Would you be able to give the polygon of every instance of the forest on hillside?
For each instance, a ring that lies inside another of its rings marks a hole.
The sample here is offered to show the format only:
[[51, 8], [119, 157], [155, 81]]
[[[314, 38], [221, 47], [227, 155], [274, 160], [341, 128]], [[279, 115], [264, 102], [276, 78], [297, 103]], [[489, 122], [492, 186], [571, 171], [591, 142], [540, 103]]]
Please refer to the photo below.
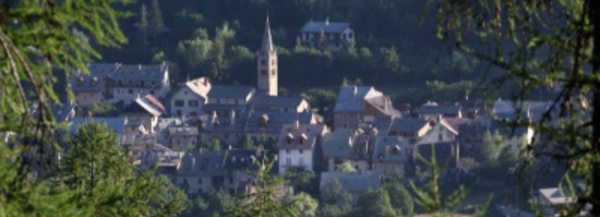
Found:
[[[267, 15], [269, 16], [274, 40], [279, 54], [279, 83], [283, 90], [297, 94], [316, 88], [335, 92], [342, 83], [372, 85], [383, 89], [401, 102], [421, 103], [427, 100], [438, 100], [448, 103], [459, 101], [472, 92], [485, 73], [479, 72], [488, 70], [475, 58], [457, 51], [448, 43], [436, 39], [435, 10], [429, 7], [425, 1], [378, 0], [374, 1], [356, 0], [199, 0], [195, 1], [181, 0], [164, 1], [154, 0], [141, 0], [134, 4], [127, 5], [125, 9], [134, 14], [120, 23], [121, 27], [129, 39], [129, 43], [120, 49], [101, 49], [105, 62], [118, 62], [135, 64], [168, 61], [175, 63], [178, 67], [172, 75], [173, 80], [180, 81], [200, 76], [208, 76], [216, 83], [254, 85], [256, 80], [256, 64], [254, 56], [260, 45]], [[304, 47], [298, 41], [298, 31], [308, 20], [321, 21], [326, 19], [335, 22], [349, 22], [356, 34], [356, 42], [345, 49], [335, 52]]]

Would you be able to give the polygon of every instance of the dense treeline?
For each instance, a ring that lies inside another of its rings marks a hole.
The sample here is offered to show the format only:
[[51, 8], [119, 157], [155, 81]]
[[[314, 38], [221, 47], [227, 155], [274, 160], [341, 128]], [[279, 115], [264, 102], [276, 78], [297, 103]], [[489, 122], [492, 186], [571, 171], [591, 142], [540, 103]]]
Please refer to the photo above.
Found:
[[[373, 1], [349, 0], [298, 0], [286, 1], [264, 0], [203, 0], [195, 1], [175, 0], [171, 1], [143, 0], [127, 8], [137, 14], [122, 22], [122, 27], [131, 42], [122, 50], [103, 50], [105, 60], [129, 63], [144, 63], [168, 60], [177, 63], [181, 69], [173, 78], [180, 81], [192, 77], [204, 75], [211, 77], [214, 81], [226, 83], [254, 84], [256, 67], [254, 55], [260, 45], [264, 27], [265, 17], [269, 14], [274, 40], [279, 50], [280, 85], [286, 87], [310, 87], [335, 86], [341, 84], [344, 79], [374, 85], [407, 84], [424, 83], [431, 80], [439, 80], [450, 83], [465, 80], [479, 79], [472, 73], [480, 69], [478, 60], [455, 51], [435, 39], [435, 24], [433, 11], [428, 11], [424, 1], [405, 1], [383, 0]], [[298, 42], [297, 31], [309, 20], [321, 21], [327, 18], [333, 21], [350, 22], [356, 33], [356, 44], [337, 52], [324, 51], [301, 46]]]

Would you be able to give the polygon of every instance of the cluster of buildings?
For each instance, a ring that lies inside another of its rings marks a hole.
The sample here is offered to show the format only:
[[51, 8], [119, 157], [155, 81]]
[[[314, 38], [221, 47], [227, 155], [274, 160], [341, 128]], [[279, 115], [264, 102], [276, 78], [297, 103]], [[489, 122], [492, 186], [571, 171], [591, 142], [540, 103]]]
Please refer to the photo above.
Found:
[[[72, 127], [88, 122], [106, 123], [118, 136], [120, 144], [132, 153], [131, 160], [142, 165], [159, 163], [159, 171], [190, 194], [197, 194], [220, 188], [233, 193], [248, 192], [254, 180], [247, 171], [258, 170], [257, 163], [266, 158], [277, 160], [275, 172], [282, 174], [291, 169], [299, 169], [321, 173], [321, 189], [326, 190], [332, 180], [338, 180], [344, 188], [356, 196], [368, 188], [377, 187], [385, 178], [413, 176], [417, 167], [424, 167], [422, 159], [431, 159], [434, 152], [438, 162], [442, 162], [446, 172], [461, 168], [461, 161], [466, 158], [478, 160], [483, 136], [486, 131], [498, 131], [508, 137], [507, 146], [517, 147], [524, 142], [531, 142], [535, 133], [528, 127], [512, 129], [501, 126], [494, 117], [511, 119], [522, 117], [538, 120], [549, 106], [549, 102], [520, 102], [518, 106], [511, 101], [496, 100], [491, 107], [485, 107], [483, 101], [469, 100], [452, 105], [439, 105], [432, 101], [412, 110], [398, 111], [389, 97], [371, 86], [340, 86], [334, 111], [333, 126], [325, 125], [322, 116], [312, 111], [309, 103], [301, 97], [278, 96], [278, 60], [267, 17], [261, 48], [257, 53], [257, 86], [251, 86], [214, 84], [205, 76], [174, 85], [169, 80], [169, 65], [165, 63], [156, 65], [89, 64], [90, 75], [80, 74], [73, 76], [70, 83], [78, 106], [87, 107], [96, 102], [124, 103], [119, 117], [74, 116], [71, 111], [62, 111], [61, 121], [70, 122]], [[309, 22], [299, 31], [302, 42], [311, 46], [326, 46], [332, 50], [354, 42], [354, 33], [347, 23], [325, 22]], [[245, 150], [242, 144], [250, 140], [259, 147]], [[350, 165], [355, 172], [339, 172], [341, 165]], [[275, 152], [268, 153], [267, 141], [271, 141]], [[208, 144], [217, 144], [218, 149], [208, 150]], [[522, 112], [515, 107], [526, 108]]]

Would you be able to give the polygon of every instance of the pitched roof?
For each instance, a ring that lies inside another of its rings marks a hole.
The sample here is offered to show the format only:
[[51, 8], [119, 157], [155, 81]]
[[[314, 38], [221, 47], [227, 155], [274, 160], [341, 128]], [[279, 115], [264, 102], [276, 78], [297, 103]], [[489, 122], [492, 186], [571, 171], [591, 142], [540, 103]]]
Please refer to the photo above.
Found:
[[211, 85], [207, 77], [201, 77], [196, 79], [185, 82], [184, 85], [186, 87], [194, 93], [200, 96], [205, 97], [206, 97], [211, 88]]
[[395, 133], [399, 134], [404, 133], [416, 133], [428, 124], [430, 123], [430, 121], [425, 119], [415, 118], [402, 118], [400, 119], [394, 119], [392, 124], [390, 128], [390, 133], [394, 132]]
[[402, 115], [399, 111], [394, 108], [392, 103], [389, 97], [381, 95], [382, 96], [378, 96], [366, 99], [366, 102], [370, 104], [372, 107], [376, 109], [383, 114], [396, 117], [401, 117]]
[[354, 131], [350, 129], [343, 129], [341, 130], [337, 130], [330, 134], [324, 136], [322, 144], [323, 155], [327, 157], [348, 157], [352, 156], [351, 140], [354, 136]]
[[260, 107], [265, 107], [269, 108], [274, 107], [278, 108], [287, 107], [298, 107], [304, 101], [306, 101], [301, 97], [289, 97], [273, 96], [257, 95], [252, 98], [249, 103], [251, 106]]
[[406, 144], [400, 137], [394, 136], [379, 136], [375, 138], [375, 143], [373, 152], [372, 157], [373, 162], [408, 162], [408, 157]]
[[165, 112], [165, 107], [155, 98], [152, 95], [148, 94], [147, 96], [141, 97], [136, 98], [134, 102], [136, 102], [128, 106], [123, 110], [123, 113], [137, 113], [146, 112], [154, 116], [159, 116], [163, 113]]
[[207, 176], [216, 176], [224, 174], [224, 167], [225, 151], [209, 151], [207, 152], [199, 152], [189, 153], [185, 154], [182, 160], [179, 168], [177, 172], [178, 175], [184, 175]]
[[245, 98], [252, 94], [254, 91], [255, 93], [255, 88], [251, 86], [231, 85], [213, 85], [211, 89], [208, 93], [209, 98], [213, 97], [218, 98], [229, 98], [234, 99]]
[[332, 181], [336, 180], [340, 183], [342, 188], [347, 191], [351, 193], [360, 193], [369, 189], [374, 189], [378, 188], [381, 184], [381, 173], [377, 171], [363, 171], [361, 172], [323, 172], [321, 175], [320, 188], [322, 192], [328, 190]]
[[147, 65], [137, 64], [139, 65], [131, 64], [116, 64], [116, 68], [112, 74], [110, 75], [113, 80], [124, 80], [147, 81], [154, 81], [159, 83], [163, 80], [164, 76], [167, 71], [167, 64], [162, 64]]
[[75, 109], [76, 105], [73, 101], [72, 102], [60, 104], [56, 103], [52, 103], [50, 107], [54, 117], [56, 121], [60, 122], [67, 121], [67, 120], [71, 114], [71, 112]]
[[344, 31], [345, 29], [350, 28], [350, 23], [348, 22], [330, 22], [327, 19], [323, 22], [308, 21], [300, 30], [300, 32], [315, 33], [319, 33], [322, 31], [326, 33], [340, 33]]
[[[517, 110], [521, 110], [523, 119], [529, 115], [534, 121], [541, 120], [543, 115], [551, 106], [552, 102], [536, 101], [515, 101], [517, 102], [506, 100], [496, 100], [493, 105], [493, 112], [498, 118], [505, 119], [515, 119], [517, 116]], [[553, 110], [550, 114], [554, 116], [557, 112]]]
[[264, 52], [275, 51], [275, 47], [273, 44], [273, 42], [270, 27], [269, 17], [267, 16], [265, 23], [265, 30], [263, 34], [262, 44], [261, 51]]
[[364, 101], [369, 98], [383, 95], [382, 93], [376, 90], [372, 87], [366, 86], [341, 86], [338, 95], [335, 108], [334, 107], [334, 112], [360, 112], [364, 111]]
[[[256, 166], [256, 161], [261, 161], [264, 157], [261, 152], [256, 150], [242, 149], [232, 149], [234, 150], [229, 150], [226, 156], [225, 161], [225, 169], [230, 170], [240, 170], [244, 171], [249, 170], [254, 170], [258, 169], [257, 164]], [[257, 157], [257, 153], [259, 153], [258, 155]], [[253, 159], [254, 156], [254, 161]]]
[[416, 114], [429, 115], [436, 115], [434, 114], [445, 115], [458, 116], [460, 113], [460, 106], [453, 105], [451, 106], [445, 106], [426, 104], [414, 110], [415, 115]]
[[103, 92], [106, 85], [106, 78], [114, 72], [116, 67], [115, 64], [105, 63], [95, 63], [87, 65], [90, 74], [85, 74], [81, 71], [79, 71], [72, 76], [69, 80], [71, 88], [75, 92]]
[[566, 204], [574, 202], [574, 197], [573, 199], [572, 195], [568, 189], [550, 188], [542, 188], [544, 189], [539, 189], [540, 194], [545, 198], [553, 205]]
[[[276, 111], [256, 111], [248, 113], [248, 116], [244, 131], [247, 133], [258, 133], [263, 132], [273, 134], [278, 134], [282, 128], [284, 124], [289, 124], [293, 123], [297, 120], [302, 124], [309, 124], [313, 121], [315, 114], [311, 112], [295, 113]], [[266, 124], [262, 122], [266, 120]]]
[[123, 134], [124, 132], [125, 124], [126, 120], [122, 117], [96, 117], [90, 118], [76, 117], [74, 118], [73, 118], [70, 124], [69, 130], [71, 133], [75, 133], [77, 131], [75, 131], [77, 126], [91, 122], [99, 123], [103, 124], [107, 124], [108, 128], [112, 130], [115, 134]]
[[321, 136], [328, 132], [327, 127], [323, 124], [314, 125], [310, 124], [303, 124], [296, 123], [292, 124], [284, 124], [281, 130], [279, 137], [277, 141], [277, 147], [281, 149], [312, 149], [317, 143], [319, 139], [319, 136]]

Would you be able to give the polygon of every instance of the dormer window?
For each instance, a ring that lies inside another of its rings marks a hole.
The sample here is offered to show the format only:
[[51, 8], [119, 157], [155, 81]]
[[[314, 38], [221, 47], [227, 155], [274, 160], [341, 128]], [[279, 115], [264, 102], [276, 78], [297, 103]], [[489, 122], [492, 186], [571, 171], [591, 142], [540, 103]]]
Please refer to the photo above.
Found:
[[291, 144], [294, 138], [292, 134], [290, 133], [289, 132], [286, 136], [286, 140], [287, 144]]

